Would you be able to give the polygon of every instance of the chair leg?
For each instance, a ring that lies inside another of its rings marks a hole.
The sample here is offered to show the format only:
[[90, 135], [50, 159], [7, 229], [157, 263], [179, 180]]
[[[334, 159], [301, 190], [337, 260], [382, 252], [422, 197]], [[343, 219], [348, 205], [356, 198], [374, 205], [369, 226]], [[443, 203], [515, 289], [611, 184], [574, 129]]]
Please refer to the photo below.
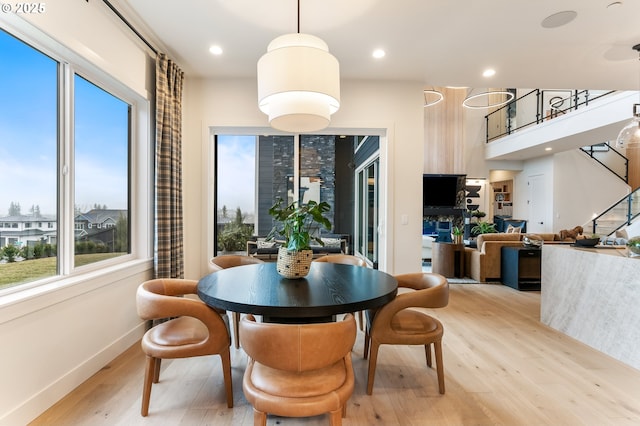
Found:
[[157, 359], [147, 355], [146, 360], [145, 375], [143, 387], [142, 403], [141, 410], [141, 414], [144, 418], [148, 415], [150, 399], [151, 389], [153, 380], [155, 373], [155, 368], [157, 363]]
[[264, 412], [257, 411], [254, 407], [254, 426], [266, 426], [267, 414]]
[[363, 359], [367, 359], [368, 358], [370, 342], [371, 338], [370, 340], [369, 330], [365, 328], [364, 346], [363, 355]]
[[154, 358], [155, 360], [154, 364], [153, 379], [153, 383], [158, 383], [161, 369], [161, 361], [163, 361], [159, 358]]
[[236, 312], [232, 312], [233, 320], [234, 340], [235, 338], [234, 344], [236, 349], [239, 349], [239, 329], [240, 313]]
[[358, 311], [358, 316], [359, 326], [361, 331], [364, 331], [363, 311]]
[[439, 340], [434, 343], [435, 351], [435, 355], [437, 367], [437, 375], [440, 395], [445, 393], [444, 373], [443, 364], [442, 349], [441, 340]]
[[333, 411], [330, 412], [330, 425], [333, 426], [341, 426], [342, 424], [342, 411], [340, 408], [339, 410]]
[[379, 347], [379, 343], [372, 341], [369, 356], [368, 376], [367, 383], [367, 394], [371, 396], [374, 383], [376, 366]]
[[426, 344], [424, 345], [425, 349], [426, 361], [428, 367], [431, 367], [432, 365], [432, 359], [431, 348], [431, 344]]
[[224, 382], [228, 408], [233, 408], [233, 399], [232, 380], [231, 369], [230, 352], [228, 349], [225, 353], [220, 354], [223, 373]]

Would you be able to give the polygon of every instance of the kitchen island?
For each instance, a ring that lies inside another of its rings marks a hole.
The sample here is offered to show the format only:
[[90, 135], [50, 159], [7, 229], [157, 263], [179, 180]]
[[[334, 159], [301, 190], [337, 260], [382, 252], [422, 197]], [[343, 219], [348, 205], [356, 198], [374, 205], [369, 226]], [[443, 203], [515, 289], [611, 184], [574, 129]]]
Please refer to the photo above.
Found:
[[623, 362], [640, 370], [640, 258], [629, 257], [627, 248], [580, 248], [562, 245], [553, 245], [549, 244], [542, 247], [541, 314], [541, 322]]

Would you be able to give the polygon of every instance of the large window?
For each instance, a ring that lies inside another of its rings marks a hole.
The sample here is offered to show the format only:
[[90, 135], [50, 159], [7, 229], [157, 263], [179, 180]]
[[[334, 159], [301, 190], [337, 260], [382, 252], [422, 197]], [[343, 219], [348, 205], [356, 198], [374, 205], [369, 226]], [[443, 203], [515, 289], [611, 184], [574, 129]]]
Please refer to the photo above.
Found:
[[257, 136], [220, 135], [216, 139], [216, 168], [217, 172], [216, 223], [216, 251], [221, 252], [241, 252], [245, 250], [247, 239], [253, 234], [255, 211], [255, 185], [256, 144]]
[[326, 201], [332, 206], [328, 216], [333, 225], [330, 231], [323, 230], [323, 234], [346, 235], [350, 243], [353, 234], [354, 194], [354, 179], [353, 160], [356, 138], [330, 135], [264, 135], [258, 136], [218, 135], [215, 139], [215, 220], [214, 253], [229, 252], [246, 253], [246, 240], [253, 236], [265, 237], [273, 227], [273, 220], [268, 214], [269, 209], [278, 198], [289, 204], [293, 202]]
[[[0, 186], [0, 290], [45, 279], [72, 274], [79, 268], [131, 253], [130, 231], [132, 170], [130, 159], [132, 148], [132, 103], [113, 93], [123, 90], [108, 87], [103, 74], [98, 76], [86, 71], [86, 65], [42, 51], [0, 29], [0, 162], [4, 184]], [[83, 73], [74, 71], [82, 67]]]
[[74, 75], [74, 161], [75, 167], [74, 180], [75, 222], [87, 224], [87, 228], [76, 232], [74, 248], [75, 252], [74, 263], [78, 266], [129, 253], [128, 221], [129, 211], [129, 105], [80, 76]]

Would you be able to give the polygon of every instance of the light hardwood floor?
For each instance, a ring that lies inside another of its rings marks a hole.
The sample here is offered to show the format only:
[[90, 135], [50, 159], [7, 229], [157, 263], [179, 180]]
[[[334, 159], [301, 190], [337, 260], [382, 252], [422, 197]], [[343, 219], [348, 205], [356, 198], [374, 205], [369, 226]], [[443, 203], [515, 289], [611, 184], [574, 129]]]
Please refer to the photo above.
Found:
[[[426, 368], [423, 348], [382, 346], [380, 352], [373, 396], [365, 395], [367, 362], [362, 358], [363, 334], [359, 331], [353, 355], [357, 383], [343, 425], [640, 425], [640, 372], [539, 323], [540, 292], [519, 292], [506, 286], [485, 284], [452, 284], [449, 307], [430, 311], [444, 323], [444, 362], [446, 381], [446, 395], [438, 394], [435, 370]], [[160, 383], [153, 385], [149, 417], [143, 418], [139, 415], [144, 361], [139, 345], [135, 345], [34, 421], [31, 425], [253, 425], [252, 409], [242, 395], [242, 376], [246, 360], [243, 350], [232, 349], [232, 368], [235, 404], [233, 410], [226, 407], [219, 357], [207, 357], [185, 360], [164, 361]], [[269, 417], [267, 425], [328, 425], [328, 416], [301, 419]]]

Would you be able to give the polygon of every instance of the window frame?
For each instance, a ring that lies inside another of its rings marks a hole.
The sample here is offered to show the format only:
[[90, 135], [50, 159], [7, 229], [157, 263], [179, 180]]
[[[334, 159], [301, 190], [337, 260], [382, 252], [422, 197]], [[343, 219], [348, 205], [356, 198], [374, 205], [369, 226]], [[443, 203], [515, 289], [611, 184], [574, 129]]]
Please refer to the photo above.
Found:
[[[112, 283], [116, 278], [112, 275], [115, 271], [130, 267], [137, 272], [152, 268], [153, 244], [153, 148], [152, 144], [153, 126], [150, 94], [143, 96], [89, 60], [58, 42], [26, 21], [8, 18], [4, 31], [58, 63], [58, 116], [57, 167], [57, 196], [58, 252], [57, 273], [52, 276], [0, 289], [0, 308], [43, 294], [80, 283], [95, 288]], [[73, 267], [75, 222], [74, 215], [73, 136], [74, 123], [73, 104], [73, 79], [74, 73], [130, 105], [129, 123], [128, 171], [129, 201], [129, 235], [130, 253], [114, 258], [77, 267]], [[82, 292], [90, 290], [85, 287]]]

